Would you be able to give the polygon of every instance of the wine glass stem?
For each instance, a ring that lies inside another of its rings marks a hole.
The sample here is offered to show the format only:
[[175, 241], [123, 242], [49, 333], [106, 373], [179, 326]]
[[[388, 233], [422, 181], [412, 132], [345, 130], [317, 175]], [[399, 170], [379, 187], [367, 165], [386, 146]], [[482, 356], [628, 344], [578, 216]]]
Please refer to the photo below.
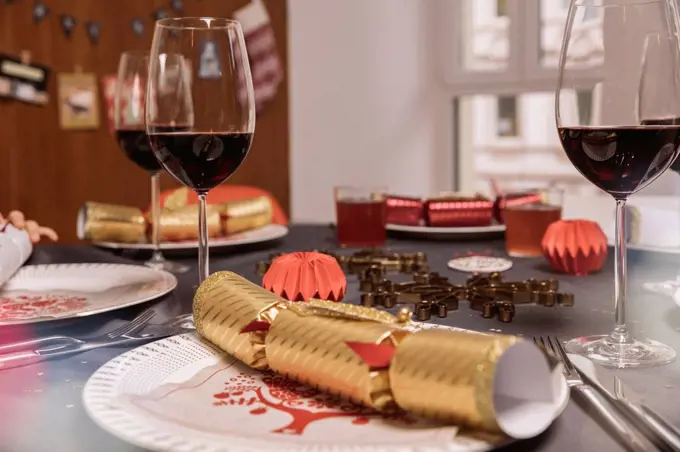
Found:
[[627, 328], [627, 272], [626, 239], [625, 200], [616, 199], [616, 206], [615, 253], [615, 321], [616, 325], [613, 332], [610, 335], [612, 341], [621, 344], [630, 343], [632, 339]]
[[206, 199], [208, 195], [205, 193], [198, 193], [199, 207], [199, 260], [198, 264], [199, 268], [199, 284], [200, 284], [209, 277], [209, 259], [208, 238], [207, 215]]
[[159, 262], [164, 260], [160, 246], [160, 223], [161, 211], [160, 188], [160, 172], [156, 172], [151, 176], [151, 180], [152, 228], [152, 238], [153, 254], [151, 261]]

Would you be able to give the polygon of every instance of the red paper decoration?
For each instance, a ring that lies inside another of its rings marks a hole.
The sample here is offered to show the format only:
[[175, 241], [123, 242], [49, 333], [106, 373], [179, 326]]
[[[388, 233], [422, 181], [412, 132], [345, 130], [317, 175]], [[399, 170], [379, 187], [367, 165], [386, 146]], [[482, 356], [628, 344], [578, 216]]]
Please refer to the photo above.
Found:
[[553, 269], [560, 272], [581, 276], [601, 270], [606, 261], [608, 252], [607, 237], [597, 223], [586, 220], [560, 220], [549, 226], [542, 240], [542, 246], [544, 255]]
[[344, 298], [347, 284], [345, 275], [335, 258], [326, 254], [314, 252], [297, 252], [280, 256], [273, 261], [270, 268], [265, 274], [263, 280], [263, 287], [290, 301], [307, 301], [313, 298], [334, 301], [340, 301]]

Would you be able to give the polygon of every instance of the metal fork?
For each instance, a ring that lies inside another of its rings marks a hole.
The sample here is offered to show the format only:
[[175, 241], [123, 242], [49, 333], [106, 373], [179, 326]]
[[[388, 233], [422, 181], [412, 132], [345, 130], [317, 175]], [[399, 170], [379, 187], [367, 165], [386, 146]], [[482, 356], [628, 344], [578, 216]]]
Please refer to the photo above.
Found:
[[533, 337], [534, 342], [551, 357], [558, 360], [563, 366], [563, 373], [569, 387], [579, 392], [616, 436], [617, 440], [628, 450], [632, 452], [647, 452], [655, 450], [654, 446], [643, 438], [640, 433], [633, 429], [617, 411], [600, 398], [595, 389], [589, 385], [585, 384], [579, 372], [568, 357], [565, 349], [557, 338]]
[[0, 354], [4, 354], [11, 353], [15, 351], [24, 350], [38, 347], [43, 351], [51, 351], [61, 349], [70, 346], [81, 344], [87, 342], [96, 342], [98, 343], [112, 340], [137, 330], [141, 327], [145, 326], [157, 314], [155, 309], [151, 308], [144, 311], [132, 320], [113, 330], [90, 339], [80, 339], [73, 337], [61, 335], [56, 335], [2, 345], [0, 345]]

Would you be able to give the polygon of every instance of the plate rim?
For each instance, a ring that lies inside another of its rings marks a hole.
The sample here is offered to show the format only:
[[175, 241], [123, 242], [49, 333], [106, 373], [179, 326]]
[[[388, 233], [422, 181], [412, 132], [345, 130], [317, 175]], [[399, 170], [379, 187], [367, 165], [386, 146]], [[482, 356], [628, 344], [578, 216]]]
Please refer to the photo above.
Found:
[[[157, 343], [180, 339], [198, 343], [219, 353], [226, 354], [205, 340], [196, 331], [166, 338], [137, 347], [113, 358], [102, 365], [89, 377], [83, 389], [81, 398], [85, 412], [96, 425], [111, 435], [138, 447], [147, 448], [154, 450], [171, 450], [169, 449], [160, 449], [157, 440], [141, 441], [127, 429], [112, 427], [101, 416], [102, 411], [114, 413], [119, 418], [125, 416], [132, 422], [140, 417], [120, 408], [108, 406], [108, 402], [116, 395], [117, 388], [126, 374], [135, 368], [122, 364], [137, 350], [148, 351], [148, 347]], [[267, 449], [267, 451], [292, 452], [298, 450], [304, 452], [367, 452], [384, 450], [387, 445], [370, 445], [329, 445], [325, 447], [318, 445], [310, 445], [306, 448], [293, 445], [284, 449], [280, 444], [277, 449]], [[393, 452], [461, 452], [457, 445], [431, 444], [401, 446], [396, 444], [388, 446]], [[217, 450], [213, 444], [190, 438], [186, 442], [196, 450], [230, 452], [243, 452], [255, 450], [240, 446], [226, 446]], [[561, 416], [569, 403], [570, 397], [568, 386], [565, 377], [560, 372], [561, 390], [556, 415], [551, 424]], [[173, 434], [159, 427], [151, 420], [146, 420], [144, 424], [151, 437], [182, 437], [181, 433]], [[98, 374], [107, 375], [111, 369], [123, 374], [107, 385], [97, 383]], [[491, 451], [508, 444], [504, 443], [489, 449], [485, 446], [469, 448], [466, 452]], [[421, 323], [419, 327], [455, 329], [459, 328], [442, 325]], [[98, 386], [95, 394], [91, 394], [94, 386]], [[104, 408], [94, 407], [101, 404]], [[510, 440], [514, 443], [521, 440]], [[154, 353], [162, 353], [155, 349]]]
[[[261, 238], [246, 238], [234, 240], [227, 237], [217, 237], [209, 240], [209, 245], [211, 249], [230, 248], [228, 247], [262, 243], [279, 239], [289, 235], [289, 230], [288, 226], [279, 224], [270, 224], [248, 231], [244, 231], [245, 233], [262, 230], [266, 228], [272, 229], [272, 233], [269, 236]], [[153, 250], [153, 245], [146, 243], [124, 243], [104, 241], [92, 241], [92, 245], [107, 249], [120, 250], [133, 250], [142, 251]], [[198, 248], [198, 240], [193, 241], [165, 242], [160, 243], [160, 249], [166, 251], [184, 251], [193, 250]]]
[[[42, 317], [31, 319], [12, 321], [0, 321], [0, 328], [9, 327], [13, 327], [74, 319], [83, 317], [87, 317], [130, 307], [157, 299], [171, 292], [177, 288], [178, 284], [178, 280], [176, 276], [169, 272], [162, 270], [157, 270], [141, 265], [109, 263], [61, 263], [57, 264], [44, 264], [26, 265], [20, 268], [15, 274], [13, 278], [17, 276], [20, 272], [41, 267], [76, 267], [89, 266], [122, 267], [147, 270], [151, 272], [155, 272], [162, 275], [162, 279], [168, 283], [164, 289], [152, 295], [127, 303], [72, 314], [67, 316], [59, 317]], [[0, 286], [0, 293], [2, 293], [2, 286]]]
[[422, 234], [449, 234], [454, 235], [458, 234], [497, 233], [504, 232], [507, 227], [503, 224], [493, 224], [486, 226], [450, 227], [411, 226], [388, 223], [386, 225], [386, 229], [391, 231], [406, 232]]

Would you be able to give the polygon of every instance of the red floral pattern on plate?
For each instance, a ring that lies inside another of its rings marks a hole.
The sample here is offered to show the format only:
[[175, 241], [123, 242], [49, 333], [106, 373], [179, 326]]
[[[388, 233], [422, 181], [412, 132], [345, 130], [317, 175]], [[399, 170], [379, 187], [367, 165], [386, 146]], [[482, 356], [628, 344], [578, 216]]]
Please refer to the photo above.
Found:
[[262, 386], [254, 374], [241, 373], [229, 379], [225, 384], [224, 391], [213, 395], [214, 399], [213, 406], [249, 406], [251, 415], [263, 415], [269, 410], [275, 410], [286, 413], [292, 417], [291, 422], [284, 426], [274, 429], [271, 433], [294, 435], [302, 435], [304, 431], [311, 423], [325, 419], [343, 417], [353, 417], [352, 424], [357, 425], [363, 425], [368, 423], [372, 417], [377, 417], [406, 425], [411, 425], [417, 423], [415, 419], [402, 412], [390, 413], [379, 413], [373, 410], [347, 401], [339, 397], [328, 394], [271, 372], [264, 372], [261, 378]]
[[46, 294], [30, 296], [25, 295], [14, 297], [0, 297], [0, 321], [6, 321], [27, 320], [42, 317], [56, 317], [64, 314], [81, 310], [87, 306], [87, 299], [83, 297], [63, 296]]

